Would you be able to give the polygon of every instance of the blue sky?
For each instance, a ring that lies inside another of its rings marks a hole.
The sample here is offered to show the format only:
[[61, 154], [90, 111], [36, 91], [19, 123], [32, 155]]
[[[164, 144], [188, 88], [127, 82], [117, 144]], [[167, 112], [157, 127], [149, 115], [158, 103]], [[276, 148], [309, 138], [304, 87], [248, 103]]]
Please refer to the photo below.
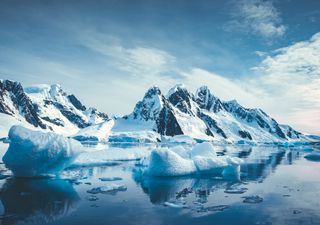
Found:
[[32, 0], [28, 1], [0, 0], [0, 78], [18, 80], [27, 86], [40, 83], [60, 83], [65, 90], [78, 96], [85, 103], [96, 107], [110, 114], [128, 114], [149, 86], [157, 85], [165, 92], [172, 86], [178, 83], [183, 83], [192, 91], [204, 84], [209, 86], [215, 94], [225, 100], [236, 98], [244, 106], [261, 108], [280, 121], [302, 131], [312, 133], [320, 133], [320, 36], [320, 1], [281, 0], [266, 1], [258, 0], [234, 0], [226, 1], [192, 0], [188, 1], [176, 0], [166, 0], [160, 1], [150, 0], [60, 1]]

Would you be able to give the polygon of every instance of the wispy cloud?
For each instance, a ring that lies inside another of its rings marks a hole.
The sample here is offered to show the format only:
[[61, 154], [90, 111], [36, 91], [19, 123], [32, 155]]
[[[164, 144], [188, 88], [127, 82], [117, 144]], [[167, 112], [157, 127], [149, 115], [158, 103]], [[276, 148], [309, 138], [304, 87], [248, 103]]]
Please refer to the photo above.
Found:
[[266, 56], [264, 60], [257, 66], [252, 69], [258, 77], [250, 80], [251, 85], [255, 85], [269, 97], [274, 101], [269, 103], [269, 108], [285, 121], [292, 121], [292, 123], [300, 127], [308, 127], [307, 129], [311, 131], [319, 132], [320, 120], [320, 45], [320, 33], [316, 33], [310, 40], [299, 42], [287, 47], [275, 50], [271, 54]]
[[235, 7], [233, 13], [232, 12], [233, 20], [229, 22], [230, 27], [246, 33], [253, 33], [262, 37], [267, 38], [271, 38], [280, 37], [284, 35], [286, 31], [286, 26], [282, 24], [282, 20], [280, 16], [280, 12], [276, 9], [272, 1], [258, 0], [241, 0], [235, 2]]
[[148, 46], [144, 46], [132, 44], [130, 47], [122, 43], [120, 39], [99, 33], [90, 31], [89, 35], [81, 34], [81, 38], [79, 39], [79, 43], [84, 46], [95, 52], [100, 54], [104, 56], [106, 60], [111, 60], [113, 65], [114, 65], [119, 69], [127, 73], [131, 76], [140, 76], [138, 77], [157, 75], [163, 75], [174, 70], [176, 58], [167, 52], [163, 50]]

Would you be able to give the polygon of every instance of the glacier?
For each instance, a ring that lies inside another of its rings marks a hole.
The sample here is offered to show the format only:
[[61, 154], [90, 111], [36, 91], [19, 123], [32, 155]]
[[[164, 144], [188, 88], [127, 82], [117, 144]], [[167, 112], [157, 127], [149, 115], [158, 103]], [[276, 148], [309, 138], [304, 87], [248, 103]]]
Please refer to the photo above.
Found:
[[19, 126], [11, 126], [9, 133], [9, 147], [2, 159], [6, 167], [11, 170], [15, 177], [28, 177], [51, 176], [59, 175], [60, 171], [68, 167], [83, 150], [82, 146], [78, 141], [50, 132], [35, 131]]

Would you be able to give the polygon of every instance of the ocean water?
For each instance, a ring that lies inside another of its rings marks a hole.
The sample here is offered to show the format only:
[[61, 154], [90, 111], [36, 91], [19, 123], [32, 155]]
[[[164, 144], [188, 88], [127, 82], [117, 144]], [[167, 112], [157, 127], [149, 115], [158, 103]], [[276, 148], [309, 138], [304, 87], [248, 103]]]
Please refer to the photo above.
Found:
[[[0, 220], [2, 225], [17, 224], [88, 224], [92, 225], [105, 224], [141, 225], [180, 224], [186, 225], [205, 224], [247, 225], [266, 224], [292, 225], [299, 224], [320, 224], [320, 162], [309, 161], [303, 157], [308, 153], [320, 150], [316, 145], [292, 147], [266, 146], [239, 146], [219, 146], [219, 155], [227, 154], [240, 157], [244, 160], [239, 177], [225, 177], [213, 175], [163, 178], [149, 177], [143, 175], [134, 161], [119, 161], [108, 164], [79, 166], [66, 169], [59, 178], [33, 179], [19, 179], [12, 177], [2, 164], [0, 168]], [[1, 155], [5, 152], [7, 145], [0, 144]], [[126, 151], [130, 152], [130, 148], [126, 147]], [[109, 151], [113, 147], [108, 146]], [[118, 145], [116, 149], [122, 149]]]

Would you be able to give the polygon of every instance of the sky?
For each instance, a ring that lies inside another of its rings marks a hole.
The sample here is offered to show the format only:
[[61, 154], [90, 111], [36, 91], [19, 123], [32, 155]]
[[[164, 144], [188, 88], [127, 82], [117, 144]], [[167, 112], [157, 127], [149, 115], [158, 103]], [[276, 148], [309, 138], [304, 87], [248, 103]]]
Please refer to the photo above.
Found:
[[182, 83], [192, 92], [202, 85], [207, 85], [215, 95], [224, 100], [236, 99], [244, 107], [261, 108], [281, 123], [288, 124], [302, 132], [320, 134], [320, 1], [310, 0], [170, 0], [93, 0], [89, 1], [77, 0], [54, 1], [44, 0], [0, 0], [0, 78], [19, 81], [25, 86], [44, 83], [51, 84], [59, 83], [66, 92], [75, 94], [84, 104], [95, 107], [111, 115], [124, 115], [130, 113], [149, 87], [155, 85], [159, 86], [164, 94], [174, 85]]

